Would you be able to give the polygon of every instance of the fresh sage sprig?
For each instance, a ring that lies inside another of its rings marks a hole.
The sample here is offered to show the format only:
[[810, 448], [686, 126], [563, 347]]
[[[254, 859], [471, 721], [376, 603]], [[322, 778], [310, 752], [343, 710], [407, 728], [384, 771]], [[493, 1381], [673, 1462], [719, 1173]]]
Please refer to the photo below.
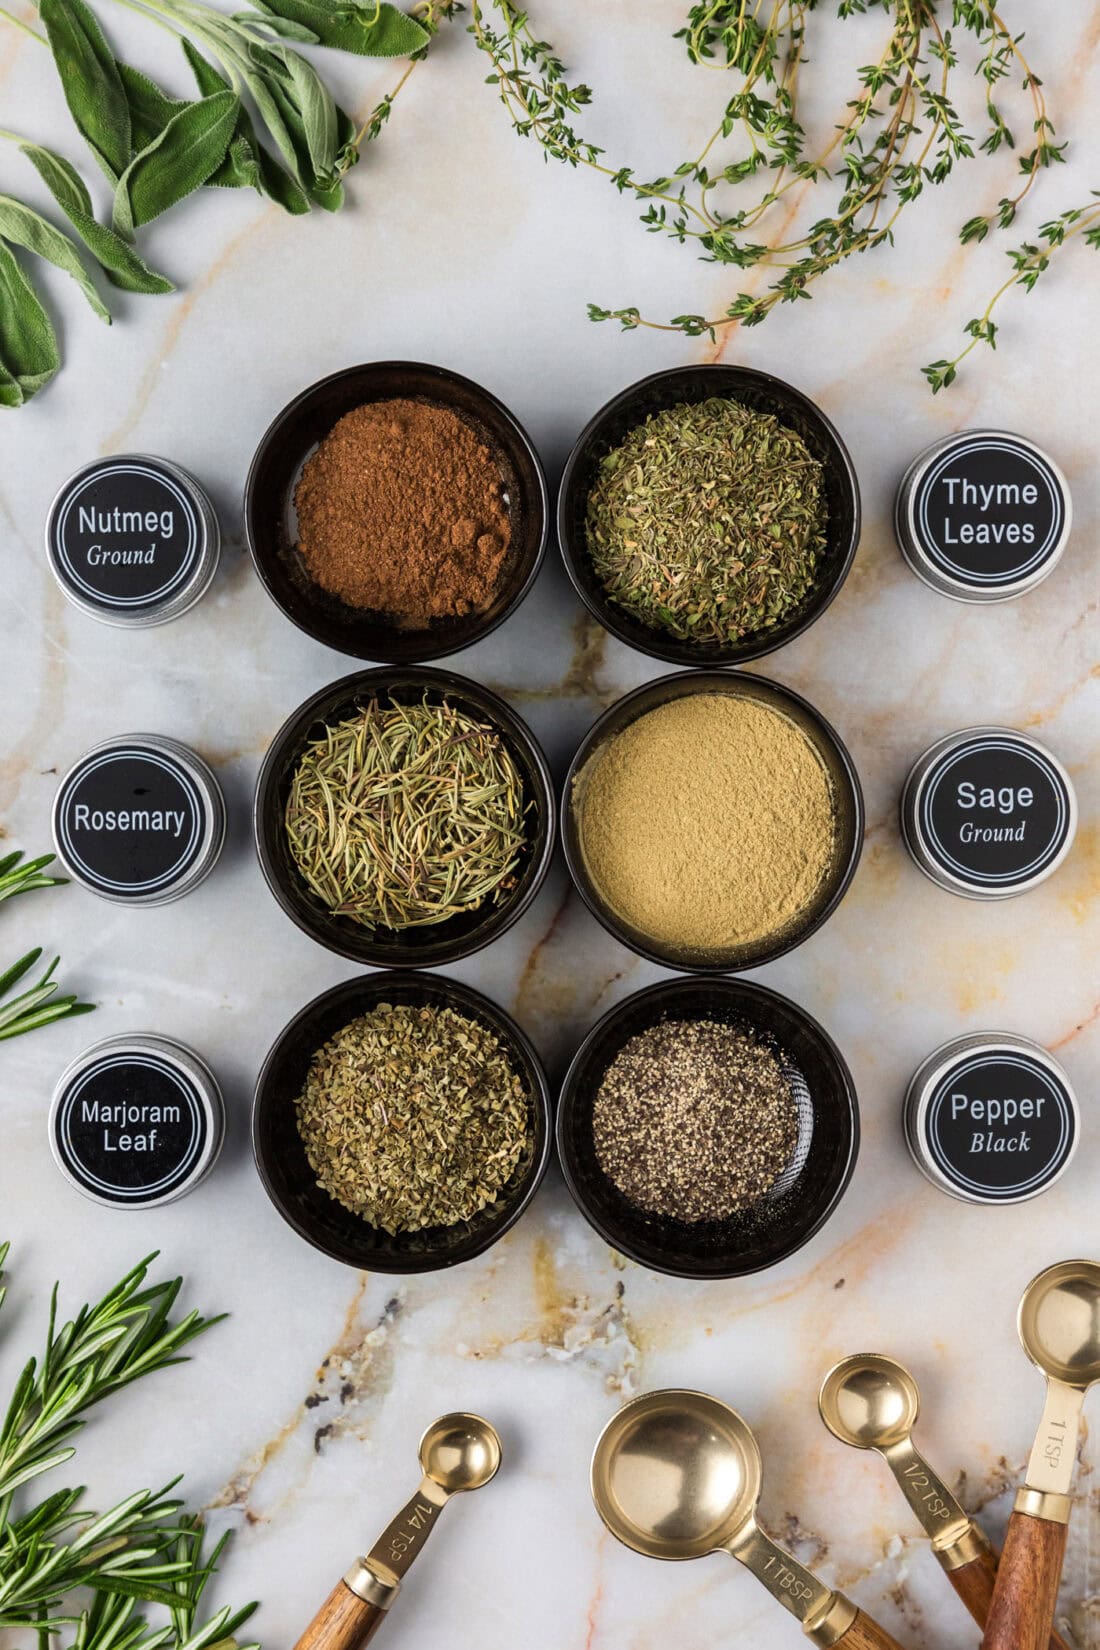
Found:
[[[54, 958], [39, 982], [9, 1001], [3, 1001], [35, 966], [43, 954], [40, 946], [25, 954], [0, 976], [0, 1040], [5, 1040], [54, 1022], [92, 1011], [95, 1005], [80, 1002], [75, 995], [57, 996], [58, 988], [53, 976], [60, 958]], [[45, 855], [23, 864], [22, 851], [14, 851], [0, 860], [0, 902], [23, 893], [63, 885], [68, 879], [47, 874], [46, 868], [54, 861], [54, 855]]]
[[[141, 71], [115, 55], [95, 12], [84, 0], [38, 0], [45, 36], [25, 30], [51, 49], [70, 114], [112, 189], [111, 225], [98, 221], [89, 191], [77, 171], [62, 156], [13, 132], [0, 132], [29, 158], [76, 238], [20, 199], [0, 194], [0, 406], [22, 406], [51, 380], [62, 364], [56, 329], [22, 259], [39, 257], [68, 272], [100, 319], [110, 323], [110, 312], [88, 269], [87, 254], [115, 286], [150, 295], [173, 291], [171, 280], [147, 267], [131, 244], [137, 230], [203, 187], [251, 188], [293, 214], [307, 214], [314, 204], [333, 211], [344, 203], [343, 177], [358, 157], [362, 144], [376, 138], [414, 61], [422, 59], [441, 18], [454, 9], [440, 0], [420, 0], [421, 20], [381, 0], [258, 0], [254, 8], [229, 15], [199, 0], [117, 0], [118, 4], [177, 33], [200, 95], [191, 99], [171, 96]], [[362, 56], [411, 58], [399, 85], [358, 125], [335, 101], [321, 76], [294, 44], [327, 46]], [[0, 20], [23, 26], [0, 7]]]
[[[196, 1619], [200, 1601], [225, 1543], [204, 1557], [201, 1524], [167, 1488], [161, 1492], [137, 1491], [101, 1515], [82, 1507], [83, 1489], [61, 1488], [26, 1506], [26, 1486], [69, 1460], [89, 1409], [144, 1376], [183, 1361], [183, 1348], [218, 1321], [192, 1311], [180, 1318], [173, 1317], [182, 1279], [147, 1282], [151, 1254], [97, 1301], [58, 1327], [56, 1285], [52, 1294], [44, 1353], [23, 1366], [0, 1430], [0, 1628], [27, 1628], [51, 1637], [72, 1626], [71, 1650], [198, 1650], [205, 1646], [233, 1650], [235, 1633], [255, 1608], [224, 1609], [201, 1626]], [[150, 1601], [168, 1609], [172, 1625], [150, 1629], [139, 1608]], [[7, 1243], [0, 1245], [0, 1275], [8, 1257]]]

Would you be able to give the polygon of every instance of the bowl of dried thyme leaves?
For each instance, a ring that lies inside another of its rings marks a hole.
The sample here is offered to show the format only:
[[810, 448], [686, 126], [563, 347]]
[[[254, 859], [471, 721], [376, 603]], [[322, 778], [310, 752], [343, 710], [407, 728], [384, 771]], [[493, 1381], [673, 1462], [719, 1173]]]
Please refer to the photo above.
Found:
[[721, 979], [668, 981], [637, 992], [615, 1006], [591, 1030], [572, 1061], [561, 1091], [556, 1128], [558, 1152], [567, 1184], [584, 1217], [612, 1247], [652, 1270], [697, 1280], [740, 1276], [773, 1266], [807, 1243], [832, 1215], [850, 1182], [860, 1144], [858, 1104], [851, 1073], [833, 1040], [807, 1012], [781, 994], [750, 981]]
[[555, 831], [553, 786], [545, 758], [525, 722], [498, 696], [463, 676], [427, 667], [385, 667], [348, 676], [313, 695], [286, 722], [268, 749], [256, 786], [253, 830], [261, 869], [276, 899], [299, 928], [333, 952], [368, 966], [431, 967], [455, 962], [494, 940], [514, 924], [536, 896], [552, 859]]
[[260, 1178], [275, 1208], [297, 1233], [325, 1254], [357, 1268], [390, 1273], [417, 1273], [449, 1267], [483, 1253], [513, 1226], [532, 1200], [545, 1173], [552, 1147], [551, 1103], [545, 1073], [532, 1044], [511, 1017], [478, 991], [440, 975], [397, 971], [352, 979], [320, 995], [297, 1014], [270, 1049], [256, 1084], [252, 1122], [253, 1149]]
[[852, 460], [832, 423], [806, 395], [771, 374], [716, 362], [659, 372], [625, 389], [598, 411], [580, 434], [564, 469], [558, 499], [558, 538], [569, 577], [588, 608], [614, 636], [639, 651], [674, 664], [729, 667], [763, 656], [799, 635], [827, 609], [844, 582], [859, 544], [861, 513], [859, 486]]

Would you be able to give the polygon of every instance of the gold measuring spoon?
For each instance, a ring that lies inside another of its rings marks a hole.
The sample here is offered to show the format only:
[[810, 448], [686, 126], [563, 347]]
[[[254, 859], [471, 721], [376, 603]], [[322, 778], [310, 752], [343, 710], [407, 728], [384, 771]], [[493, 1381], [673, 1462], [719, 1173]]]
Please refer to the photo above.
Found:
[[758, 1445], [747, 1423], [732, 1408], [711, 1396], [681, 1389], [652, 1392], [630, 1401], [605, 1427], [596, 1446], [590, 1474], [595, 1507], [611, 1533], [628, 1547], [650, 1558], [685, 1560], [725, 1551], [745, 1565], [785, 1608], [801, 1621], [805, 1634], [818, 1646], [844, 1645], [845, 1650], [899, 1650], [894, 1639], [842, 1595], [828, 1589], [761, 1531], [754, 1518], [762, 1474]]
[[[858, 1354], [840, 1361], [825, 1377], [819, 1393], [819, 1409], [826, 1427], [839, 1441], [859, 1449], [877, 1451], [887, 1463], [923, 1529], [931, 1538], [932, 1550], [956, 1592], [979, 1625], [984, 1626], [988, 1616], [998, 1562], [996, 1551], [981, 1529], [920, 1455], [910, 1437], [920, 1412], [919, 1388], [911, 1372], [895, 1359], [880, 1354]], [[1063, 1639], [1052, 1631], [1049, 1642], [1050, 1650], [1069, 1650]]]
[[495, 1476], [501, 1462], [501, 1442], [491, 1423], [471, 1413], [450, 1413], [435, 1421], [425, 1432], [419, 1444], [419, 1459], [423, 1475], [419, 1488], [364, 1558], [359, 1558], [336, 1587], [295, 1646], [295, 1650], [361, 1650], [376, 1632], [398, 1592], [403, 1578], [434, 1526], [438, 1514], [452, 1495], [481, 1488]]
[[1046, 1403], [1024, 1482], [1015, 1499], [982, 1645], [984, 1650], [1038, 1650], [1046, 1644], [1054, 1615], [1066, 1544], [1076, 1446], [1085, 1391], [1100, 1378], [1100, 1263], [1080, 1260], [1058, 1263], [1038, 1275], [1024, 1292], [1018, 1312], [1018, 1332], [1026, 1355], [1047, 1377]]

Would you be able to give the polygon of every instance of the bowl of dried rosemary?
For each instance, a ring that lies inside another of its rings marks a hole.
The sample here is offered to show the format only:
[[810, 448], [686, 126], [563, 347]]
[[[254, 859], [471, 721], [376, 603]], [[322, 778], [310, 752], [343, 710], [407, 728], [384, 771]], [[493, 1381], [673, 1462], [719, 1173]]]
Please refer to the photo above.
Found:
[[508, 408], [481, 386], [447, 369], [422, 362], [386, 361], [355, 365], [307, 387], [280, 412], [260, 441], [247, 478], [244, 503], [246, 537], [256, 569], [268, 593], [291, 621], [312, 637], [355, 658], [407, 664], [451, 654], [485, 637], [510, 615], [530, 590], [542, 561], [548, 536], [549, 502], [541, 460], [525, 430]]
[[578, 437], [564, 469], [558, 499], [558, 538], [569, 577], [589, 609], [618, 639], [646, 654], [678, 665], [730, 666], [763, 656], [800, 634], [827, 609], [845, 580], [858, 546], [861, 516], [859, 486], [852, 460], [832, 423], [806, 395], [771, 374], [717, 362], [687, 366], [652, 375], [621, 392], [598, 411]]
[[416, 1273], [450, 1267], [482, 1253], [515, 1224], [536, 1194], [552, 1150], [551, 1100], [543, 1067], [531, 1043], [509, 1015], [476, 990], [438, 975], [397, 971], [352, 979], [320, 995], [300, 1011], [275, 1041], [257, 1079], [252, 1116], [253, 1148], [259, 1175], [273, 1204], [294, 1231], [326, 1254], [356, 1268], [389, 1273]]
[[604, 1015], [580, 1045], [563, 1083], [556, 1124], [558, 1153], [569, 1189], [588, 1222], [613, 1247], [651, 1270], [697, 1279], [733, 1278], [770, 1267], [800, 1249], [830, 1219], [849, 1183], [859, 1149], [859, 1112], [853, 1080], [841, 1053], [823, 1028], [796, 1003], [752, 981], [722, 979], [667, 981], [630, 995]]
[[457, 674], [424, 667], [391, 667], [357, 673], [320, 690], [295, 711], [275, 737], [260, 769], [254, 802], [254, 835], [263, 875], [282, 908], [305, 933], [337, 954], [370, 966], [428, 967], [455, 962], [494, 940], [515, 923], [534, 898], [552, 861], [555, 828], [553, 786], [545, 758], [525, 722], [496, 694]]

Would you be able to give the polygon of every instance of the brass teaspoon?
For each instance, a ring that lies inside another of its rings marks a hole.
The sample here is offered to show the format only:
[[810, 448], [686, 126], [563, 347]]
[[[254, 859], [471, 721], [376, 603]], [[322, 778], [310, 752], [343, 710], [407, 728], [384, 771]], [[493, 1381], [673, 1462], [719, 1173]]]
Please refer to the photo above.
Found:
[[1053, 1620], [1065, 1552], [1078, 1433], [1085, 1392], [1100, 1376], [1100, 1263], [1079, 1260], [1059, 1263], [1039, 1274], [1023, 1293], [1018, 1315], [1018, 1332], [1026, 1355], [1047, 1376], [1047, 1394], [1043, 1413], [1023, 1485], [1015, 1498], [982, 1645], [984, 1650], [1039, 1650], [1046, 1644]]
[[[908, 1369], [895, 1359], [879, 1354], [858, 1354], [843, 1360], [826, 1374], [819, 1395], [819, 1409], [826, 1427], [842, 1442], [859, 1449], [877, 1451], [887, 1463], [920, 1524], [931, 1539], [931, 1548], [958, 1596], [981, 1627], [985, 1625], [991, 1603], [998, 1560], [996, 1551], [978, 1524], [967, 1513], [913, 1445], [911, 1434], [920, 1414], [919, 1386]], [[1064, 1640], [1052, 1630], [1049, 1650], [1069, 1650]]]
[[424, 1432], [418, 1451], [423, 1476], [419, 1488], [364, 1558], [357, 1559], [295, 1645], [295, 1650], [361, 1650], [375, 1634], [398, 1592], [401, 1581], [435, 1525], [438, 1514], [452, 1495], [481, 1488], [495, 1476], [501, 1461], [500, 1437], [488, 1421], [469, 1413], [449, 1413], [436, 1421]]

